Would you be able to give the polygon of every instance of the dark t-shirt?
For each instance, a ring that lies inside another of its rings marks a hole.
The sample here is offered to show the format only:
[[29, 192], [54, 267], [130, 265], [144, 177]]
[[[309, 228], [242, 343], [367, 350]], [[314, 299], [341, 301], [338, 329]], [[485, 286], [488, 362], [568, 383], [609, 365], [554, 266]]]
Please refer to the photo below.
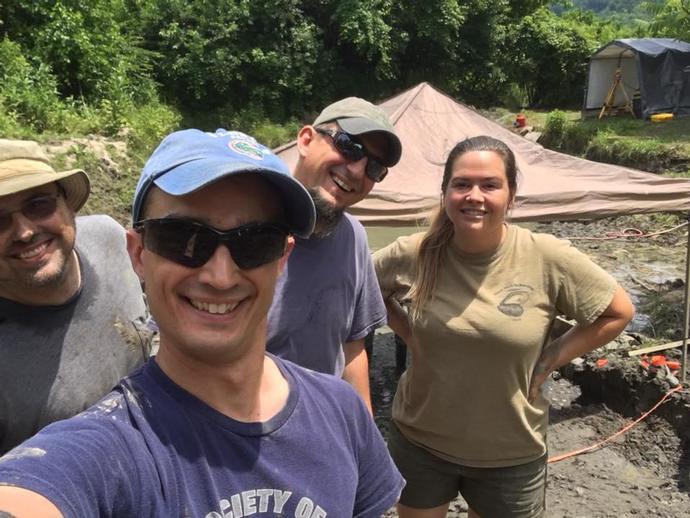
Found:
[[35, 491], [50, 499], [66, 517], [188, 517], [220, 518], [249, 516], [330, 517], [379, 517], [397, 501], [403, 482], [368, 411], [352, 388], [346, 382], [273, 358], [290, 385], [287, 405], [268, 422], [242, 423], [221, 414], [175, 384], [152, 359], [95, 406], [72, 419], [53, 424], [0, 459], [0, 484], [8, 483]]
[[70, 417], [87, 408], [111, 390], [120, 379], [142, 363], [150, 338], [150, 333], [143, 324], [146, 312], [139, 282], [132, 269], [126, 249], [124, 229], [108, 216], [77, 217], [77, 239], [75, 247], [80, 261], [82, 284], [80, 291], [66, 303], [58, 306], [29, 306], [0, 298], [0, 454], [4, 453], [53, 421]]
[[363, 338], [386, 322], [386, 311], [370, 255], [365, 231], [361, 224], [350, 215], [345, 214], [332, 234], [325, 238], [297, 239], [283, 274], [278, 281], [268, 319], [268, 334], [267, 351], [307, 368], [341, 377], [345, 366], [343, 344]]

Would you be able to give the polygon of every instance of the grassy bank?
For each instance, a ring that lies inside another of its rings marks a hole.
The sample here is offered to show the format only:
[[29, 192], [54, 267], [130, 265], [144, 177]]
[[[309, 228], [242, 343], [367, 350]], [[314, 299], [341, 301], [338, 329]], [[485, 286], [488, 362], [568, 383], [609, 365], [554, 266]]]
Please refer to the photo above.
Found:
[[590, 159], [596, 161], [626, 166], [660, 174], [690, 177], [690, 119], [678, 119], [659, 123], [624, 117], [607, 117], [601, 120], [596, 118], [580, 120], [578, 112], [568, 112], [556, 110], [548, 113], [528, 112], [527, 117], [533, 121], [536, 130], [543, 132], [540, 141], [545, 147]]
[[[190, 119], [179, 114], [171, 108], [160, 105], [135, 107], [125, 114], [118, 129], [98, 130], [98, 122], [104, 114], [95, 114], [84, 107], [70, 107], [68, 119], [63, 126], [41, 131], [16, 121], [1, 134], [3, 138], [27, 139], [38, 141], [46, 151], [55, 168], [61, 170], [79, 168], [86, 171], [91, 181], [91, 194], [80, 214], [109, 214], [124, 225], [130, 220], [130, 208], [136, 182], [147, 159], [163, 137], [173, 131], [194, 126], [211, 132], [219, 126], [218, 120], [209, 118], [206, 126], [190, 123]], [[295, 138], [300, 125], [296, 120], [280, 125], [263, 119], [226, 127], [248, 132], [267, 145], [273, 147], [286, 143]]]

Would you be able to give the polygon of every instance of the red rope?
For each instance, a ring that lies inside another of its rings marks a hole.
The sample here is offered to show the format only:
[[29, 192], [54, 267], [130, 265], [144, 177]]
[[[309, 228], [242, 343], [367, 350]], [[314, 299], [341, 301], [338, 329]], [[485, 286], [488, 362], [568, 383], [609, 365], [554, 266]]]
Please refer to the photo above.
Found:
[[580, 240], [590, 240], [599, 241], [634, 238], [638, 239], [651, 237], [667, 233], [688, 225], [687, 221], [670, 228], [655, 232], [644, 234], [641, 230], [633, 228], [627, 228], [620, 232], [617, 231], [607, 232], [604, 237], [563, 237], [563, 238], [571, 241]]
[[589, 453], [598, 449], [624, 433], [643, 420], [647, 417], [670, 397], [675, 392], [683, 390], [683, 385], [678, 385], [678, 386], [670, 390], [664, 395], [660, 401], [655, 404], [652, 408], [643, 414], [637, 419], [620, 430], [611, 436], [593, 445], [574, 451], [564, 454], [548, 458], [548, 463], [553, 463], [585, 453]]

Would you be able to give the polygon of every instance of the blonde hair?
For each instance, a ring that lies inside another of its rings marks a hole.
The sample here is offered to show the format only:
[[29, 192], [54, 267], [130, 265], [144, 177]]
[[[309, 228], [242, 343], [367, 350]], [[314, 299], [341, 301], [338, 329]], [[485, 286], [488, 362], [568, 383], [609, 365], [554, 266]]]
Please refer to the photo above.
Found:
[[433, 299], [437, 281], [446, 255], [446, 250], [454, 235], [454, 227], [447, 214], [442, 199], [452, 176], [454, 164], [458, 158], [466, 152], [475, 151], [491, 151], [500, 156], [503, 161], [511, 197], [515, 195], [517, 188], [517, 180], [518, 172], [514, 154], [506, 144], [499, 140], [488, 136], [478, 136], [466, 139], [456, 144], [449, 154], [445, 163], [441, 191], [442, 198], [438, 208], [431, 218], [431, 223], [418, 248], [415, 266], [415, 276], [411, 287], [406, 297], [411, 300], [410, 312], [413, 319], [419, 318], [425, 305]]
[[407, 295], [411, 301], [410, 312], [413, 319], [419, 318], [424, 305], [432, 299], [436, 284], [447, 246], [454, 234], [453, 224], [448, 217], [442, 204], [436, 211], [432, 218], [430, 226], [419, 246], [417, 252], [414, 281]]

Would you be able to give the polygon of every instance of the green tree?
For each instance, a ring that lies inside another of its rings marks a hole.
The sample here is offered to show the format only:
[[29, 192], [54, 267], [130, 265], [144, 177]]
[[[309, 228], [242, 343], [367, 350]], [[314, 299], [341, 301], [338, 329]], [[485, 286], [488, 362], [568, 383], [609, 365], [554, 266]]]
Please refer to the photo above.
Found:
[[214, 2], [192, 2], [180, 0], [131, 0], [137, 13], [135, 17], [147, 49], [161, 56], [155, 67], [156, 78], [171, 97], [191, 110], [219, 110], [256, 119], [268, 115], [275, 120], [316, 110], [326, 102], [347, 95], [359, 95], [374, 99], [388, 96], [422, 80], [430, 81], [469, 102], [480, 104], [495, 102], [508, 79], [501, 65], [500, 56], [509, 27], [519, 23], [520, 18], [547, 4], [547, 0], [429, 0], [424, 2], [383, 0], [221, 0]]
[[654, 17], [651, 25], [651, 29], [655, 36], [670, 37], [690, 41], [690, 0], [667, 0], [662, 2], [656, 1], [648, 1], [643, 3], [644, 8]]
[[508, 58], [505, 62], [505, 69], [510, 76], [514, 80], [526, 90], [530, 105], [546, 107], [565, 106], [576, 106], [582, 101], [582, 89], [584, 85], [588, 59], [600, 42], [591, 37], [576, 20], [560, 17], [545, 7], [528, 16], [517, 25], [511, 28], [507, 38], [504, 56]]
[[195, 110], [222, 109], [229, 111], [248, 110], [252, 105], [259, 114], [269, 111], [278, 119], [301, 108], [303, 100], [310, 98], [314, 66], [320, 47], [315, 38], [315, 27], [301, 15], [300, 2], [293, 0], [228, 0], [212, 2], [190, 2], [186, 0], [158, 0], [148, 2], [141, 10], [143, 39], [147, 49], [159, 55], [155, 68], [156, 77], [169, 95], [183, 105]]
[[63, 96], [81, 98], [91, 101], [130, 99], [136, 101], [147, 101], [155, 95], [154, 84], [150, 81], [151, 56], [138, 46], [138, 39], [127, 32], [128, 13], [122, 0], [92, 0], [88, 2], [77, 0], [34, 0], [28, 3], [11, 0], [3, 5], [3, 20], [2, 29], [5, 35], [21, 45], [28, 55], [50, 67], [58, 81], [58, 89]]
[[505, 41], [511, 27], [516, 25], [523, 16], [548, 3], [541, 0], [520, 1], [510, 0], [472, 0], [468, 1], [446, 0], [436, 0], [427, 2], [401, 2], [397, 4], [395, 27], [407, 35], [408, 40], [400, 55], [400, 82], [407, 86], [423, 80], [431, 81], [443, 89], [469, 103], [483, 105], [494, 103], [500, 98], [510, 79], [506, 74], [501, 59], [506, 46]]
[[35, 131], [42, 131], [59, 123], [63, 109], [57, 89], [56, 79], [47, 66], [39, 62], [32, 63], [24, 56], [20, 45], [6, 37], [0, 41], [0, 129], [3, 133], [9, 130], [11, 126], [18, 125], [27, 126]]

